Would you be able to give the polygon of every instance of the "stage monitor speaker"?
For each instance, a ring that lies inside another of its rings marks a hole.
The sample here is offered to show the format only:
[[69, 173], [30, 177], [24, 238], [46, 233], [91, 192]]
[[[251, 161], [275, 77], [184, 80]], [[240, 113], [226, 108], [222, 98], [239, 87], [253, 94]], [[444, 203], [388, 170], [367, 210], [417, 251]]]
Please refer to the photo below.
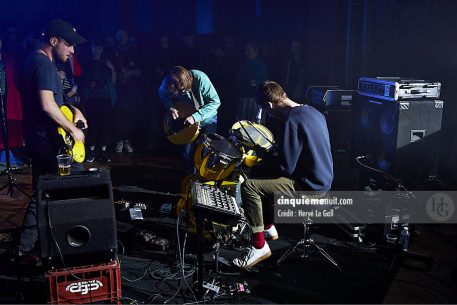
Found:
[[429, 176], [436, 175], [438, 160], [442, 116], [444, 103], [440, 100], [423, 100], [389, 101], [362, 96], [358, 96], [354, 105], [353, 144], [353, 158], [366, 155], [365, 162], [369, 162], [377, 169], [387, 172], [404, 184], [412, 188]]
[[116, 258], [117, 248], [116, 222], [114, 209], [112, 188], [110, 176], [107, 170], [100, 169], [95, 171], [91, 171], [59, 177], [55, 175], [41, 176], [38, 183], [36, 191], [38, 227], [41, 255], [45, 264], [52, 268], [89, 265], [112, 261]]
[[353, 115], [352, 103], [356, 95], [356, 90], [346, 90], [333, 86], [309, 86], [307, 92], [307, 103], [315, 108], [325, 115], [328, 128], [334, 164], [334, 179], [332, 185], [332, 190], [352, 190], [355, 185], [355, 174], [352, 166], [351, 159], [352, 127]]
[[307, 87], [305, 95], [306, 99], [306, 104], [311, 105], [322, 113], [325, 113], [327, 106], [325, 102], [324, 97], [326, 94], [328, 90], [336, 90], [339, 88], [336, 86], [316, 86], [315, 85]]
[[323, 98], [326, 109], [325, 114], [329, 131], [332, 150], [335, 153], [349, 153], [351, 148], [352, 130], [352, 117], [353, 113], [352, 109], [353, 99], [356, 94], [356, 90], [330, 89], [332, 90], [327, 90]]
[[352, 131], [352, 107], [353, 99], [356, 94], [356, 90], [346, 90], [333, 86], [310, 86], [307, 90], [307, 103], [315, 108], [325, 115], [329, 132], [332, 150], [334, 152], [349, 152], [351, 147]]

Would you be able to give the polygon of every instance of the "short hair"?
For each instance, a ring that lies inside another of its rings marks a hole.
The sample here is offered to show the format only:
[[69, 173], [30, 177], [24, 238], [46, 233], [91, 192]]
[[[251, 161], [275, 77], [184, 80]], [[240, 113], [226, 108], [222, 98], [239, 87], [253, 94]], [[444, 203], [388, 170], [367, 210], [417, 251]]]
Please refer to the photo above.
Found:
[[190, 90], [192, 86], [193, 79], [192, 75], [190, 71], [181, 66], [177, 66], [173, 67], [168, 75], [168, 81], [166, 89], [170, 92], [175, 93], [178, 89], [182, 88], [186, 90]]
[[53, 37], [58, 38], [57, 36], [47, 35], [41, 35], [40, 39], [40, 43], [43, 44], [50, 43], [50, 39]]
[[287, 95], [281, 86], [276, 82], [268, 80], [258, 85], [256, 92], [256, 100], [257, 104], [261, 107], [266, 107], [270, 102], [274, 104], [287, 97]]

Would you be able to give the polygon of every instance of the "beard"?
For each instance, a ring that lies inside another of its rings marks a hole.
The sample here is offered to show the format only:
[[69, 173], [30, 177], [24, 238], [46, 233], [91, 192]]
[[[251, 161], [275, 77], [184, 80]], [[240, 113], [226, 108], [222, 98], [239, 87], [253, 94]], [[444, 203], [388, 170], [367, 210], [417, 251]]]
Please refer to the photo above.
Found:
[[56, 58], [62, 62], [67, 62], [67, 61], [69, 58], [69, 56], [64, 54], [62, 54], [55, 49], [53, 49], [53, 57]]

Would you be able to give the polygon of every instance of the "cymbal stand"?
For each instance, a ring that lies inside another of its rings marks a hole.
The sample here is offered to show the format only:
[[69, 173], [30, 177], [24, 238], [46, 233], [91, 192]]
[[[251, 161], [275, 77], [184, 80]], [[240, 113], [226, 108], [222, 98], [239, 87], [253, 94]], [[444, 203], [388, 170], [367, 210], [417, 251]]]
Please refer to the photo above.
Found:
[[300, 257], [303, 259], [309, 259], [309, 247], [313, 247], [328, 261], [333, 265], [342, 273], [342, 270], [338, 263], [321, 247], [311, 238], [310, 233], [310, 225], [312, 224], [312, 220], [308, 217], [303, 223], [303, 238], [294, 245], [291, 246], [277, 261], [278, 266], [291, 255], [296, 252], [299, 251], [299, 247], [302, 246], [303, 253]]

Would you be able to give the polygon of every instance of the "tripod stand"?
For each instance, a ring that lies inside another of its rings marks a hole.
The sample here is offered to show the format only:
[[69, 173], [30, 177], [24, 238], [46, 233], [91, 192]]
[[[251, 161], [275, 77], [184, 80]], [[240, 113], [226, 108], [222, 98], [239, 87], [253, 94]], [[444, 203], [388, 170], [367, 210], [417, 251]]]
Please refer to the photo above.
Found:
[[288, 257], [295, 252], [298, 251], [301, 245], [304, 253], [300, 256], [303, 260], [309, 258], [309, 249], [312, 245], [323, 257], [337, 268], [341, 272], [343, 272], [341, 268], [335, 260], [321, 247], [310, 237], [310, 225], [312, 224], [312, 220], [308, 217], [303, 223], [303, 238], [294, 245], [290, 247], [277, 261], [277, 265], [283, 262]]
[[0, 86], [0, 117], [2, 125], [2, 131], [6, 161], [6, 169], [1, 173], [7, 175], [7, 180], [6, 184], [0, 187], [0, 192], [2, 192], [6, 187], [7, 191], [4, 195], [8, 194], [12, 197], [15, 197], [15, 189], [16, 189], [30, 199], [30, 195], [26, 193], [26, 192], [16, 185], [14, 177], [12, 175], [10, 156], [9, 145], [8, 130], [6, 112], [6, 102], [4, 98], [6, 95], [6, 90], [2, 89], [2, 86]]

